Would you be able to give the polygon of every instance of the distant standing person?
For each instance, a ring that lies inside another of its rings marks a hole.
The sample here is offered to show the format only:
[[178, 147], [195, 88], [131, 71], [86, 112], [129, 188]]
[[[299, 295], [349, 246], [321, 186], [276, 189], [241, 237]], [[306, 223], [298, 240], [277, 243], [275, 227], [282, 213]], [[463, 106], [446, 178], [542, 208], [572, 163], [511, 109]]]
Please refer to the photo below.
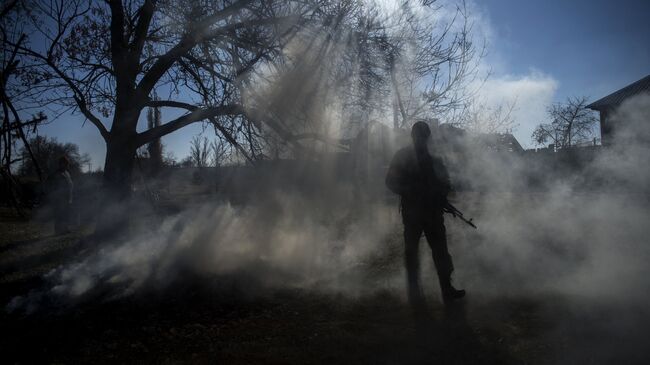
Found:
[[50, 177], [51, 181], [51, 194], [50, 196], [53, 208], [55, 231], [58, 234], [70, 232], [70, 219], [72, 207], [73, 193], [73, 182], [69, 171], [70, 165], [69, 159], [65, 156], [61, 156], [58, 161], [58, 167], [55, 173]]
[[401, 197], [401, 211], [404, 227], [405, 253], [405, 263], [407, 272], [408, 292], [409, 301], [416, 310], [423, 310], [424, 300], [419, 281], [419, 242], [423, 231], [430, 246], [445, 304], [465, 296], [465, 291], [455, 289], [451, 283], [451, 275], [454, 269], [451, 256], [448, 251], [443, 213], [450, 187], [448, 172], [441, 158], [430, 154], [427, 147], [431, 134], [429, 126], [420, 120], [413, 125], [411, 133], [413, 145], [397, 151], [391, 162], [386, 178], [386, 186]]

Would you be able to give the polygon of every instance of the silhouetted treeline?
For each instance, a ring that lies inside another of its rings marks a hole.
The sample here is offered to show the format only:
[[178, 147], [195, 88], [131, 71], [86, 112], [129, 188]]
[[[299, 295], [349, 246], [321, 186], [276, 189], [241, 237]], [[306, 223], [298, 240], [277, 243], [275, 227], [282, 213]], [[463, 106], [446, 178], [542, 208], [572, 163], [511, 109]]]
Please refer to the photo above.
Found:
[[[49, 138], [46, 136], [37, 136], [28, 140], [35, 158], [46, 178], [52, 174], [57, 169], [57, 162], [60, 157], [65, 156], [69, 159], [70, 163], [69, 171], [74, 176], [79, 175], [84, 170], [84, 166], [90, 162], [90, 157], [86, 154], [80, 154], [78, 145], [71, 143], [64, 143], [60, 142], [55, 138]], [[20, 152], [21, 162], [18, 172], [20, 176], [36, 176], [36, 169], [33, 161], [29, 156], [27, 150], [23, 147]]]

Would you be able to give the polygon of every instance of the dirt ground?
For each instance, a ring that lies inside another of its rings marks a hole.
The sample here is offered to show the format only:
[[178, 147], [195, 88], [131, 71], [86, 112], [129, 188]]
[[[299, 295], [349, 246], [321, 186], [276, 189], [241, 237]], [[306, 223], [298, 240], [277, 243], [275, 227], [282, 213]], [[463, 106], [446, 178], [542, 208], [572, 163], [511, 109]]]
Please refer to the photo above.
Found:
[[[399, 293], [383, 291], [357, 297], [318, 293], [301, 290], [254, 290], [254, 297], [245, 283], [235, 283], [225, 278], [188, 276], [162, 290], [150, 290], [120, 299], [99, 299], [65, 307], [54, 303], [31, 314], [2, 311], [0, 327], [2, 362], [8, 364], [41, 363], [208, 363], [243, 364], [446, 364], [645, 363], [650, 358], [645, 347], [635, 342], [637, 335], [613, 335], [601, 326], [603, 319], [616, 315], [603, 310], [582, 314], [560, 297], [535, 298], [514, 296], [495, 299], [478, 298], [470, 293], [466, 301], [446, 309], [436, 299], [430, 300], [430, 318], [414, 319]], [[64, 235], [54, 235], [51, 224], [20, 221], [3, 209], [0, 219], [0, 301], [5, 307], [16, 295], [24, 295], [43, 285], [43, 275], [62, 264], [77, 260], [93, 249], [86, 228]]]

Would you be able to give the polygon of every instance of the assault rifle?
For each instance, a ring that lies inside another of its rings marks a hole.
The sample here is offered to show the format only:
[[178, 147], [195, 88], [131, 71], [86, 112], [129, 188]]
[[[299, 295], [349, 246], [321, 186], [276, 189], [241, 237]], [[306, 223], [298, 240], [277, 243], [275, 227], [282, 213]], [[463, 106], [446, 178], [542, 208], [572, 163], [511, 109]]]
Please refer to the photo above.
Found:
[[471, 217], [469, 220], [464, 217], [462, 212], [460, 211], [450, 203], [446, 202], [445, 206], [443, 209], [444, 212], [449, 213], [456, 218], [458, 218], [467, 224], [476, 229], [478, 229], [476, 225], [472, 222], [473, 220]]

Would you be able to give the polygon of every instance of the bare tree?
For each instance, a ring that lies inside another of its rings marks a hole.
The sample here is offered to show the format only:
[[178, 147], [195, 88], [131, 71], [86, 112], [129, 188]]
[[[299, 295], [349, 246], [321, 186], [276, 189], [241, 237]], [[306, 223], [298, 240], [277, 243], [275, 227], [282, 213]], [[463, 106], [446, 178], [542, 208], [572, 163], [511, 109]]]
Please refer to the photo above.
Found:
[[556, 103], [548, 107], [547, 113], [551, 123], [541, 124], [537, 126], [532, 135], [533, 141], [539, 145], [543, 145], [549, 142], [553, 143], [555, 147], [560, 149], [570, 147], [587, 141], [593, 138], [594, 130], [597, 123], [597, 118], [591, 110], [586, 109], [587, 101], [587, 97], [569, 97], [565, 103]]
[[[106, 143], [107, 151], [104, 173], [105, 183], [121, 196], [127, 193], [136, 151], [139, 147], [192, 123], [205, 120], [213, 121], [226, 133], [251, 123], [263, 123], [246, 118], [234, 80], [244, 77], [266, 59], [278, 54], [283, 43], [293, 30], [312, 15], [313, 4], [301, 1], [253, 1], [249, 0], [229, 1], [210, 0], [201, 2], [178, 0], [109, 1], [101, 2], [77, 0], [31, 1], [33, 7], [26, 21], [26, 41], [7, 41], [29, 65], [31, 71], [22, 75], [25, 82], [39, 82], [30, 90], [35, 104], [55, 104], [81, 113], [96, 127]], [[184, 115], [141, 132], [136, 130], [138, 120], [145, 107], [173, 108], [187, 111]], [[167, 97], [157, 101], [150, 98], [156, 90]], [[230, 140], [240, 143], [241, 137], [234, 134]]]
[[207, 137], [203, 137], [195, 136], [191, 142], [190, 153], [189, 158], [193, 165], [197, 167], [202, 168], [209, 166], [210, 162], [211, 148], [208, 141]]
[[220, 138], [217, 138], [210, 143], [211, 166], [217, 167], [221, 166], [229, 160], [231, 156], [232, 152], [232, 146], [226, 141]]
[[465, 110], [461, 111], [458, 122], [451, 124], [474, 133], [512, 133], [512, 131], [517, 125], [512, 115], [516, 105], [516, 100], [510, 103], [502, 103], [495, 106], [489, 106], [482, 103], [470, 103]]
[[386, 59], [391, 82], [393, 99], [393, 124], [396, 129], [407, 126], [420, 119], [452, 120], [450, 115], [468, 109], [476, 92], [468, 86], [479, 78], [478, 66], [485, 53], [485, 43], [477, 46], [474, 41], [472, 31], [473, 25], [468, 8], [464, 1], [460, 1], [452, 15], [439, 20], [444, 6], [432, 1], [421, 4], [417, 2], [405, 2], [393, 20], [400, 31], [386, 38]]

